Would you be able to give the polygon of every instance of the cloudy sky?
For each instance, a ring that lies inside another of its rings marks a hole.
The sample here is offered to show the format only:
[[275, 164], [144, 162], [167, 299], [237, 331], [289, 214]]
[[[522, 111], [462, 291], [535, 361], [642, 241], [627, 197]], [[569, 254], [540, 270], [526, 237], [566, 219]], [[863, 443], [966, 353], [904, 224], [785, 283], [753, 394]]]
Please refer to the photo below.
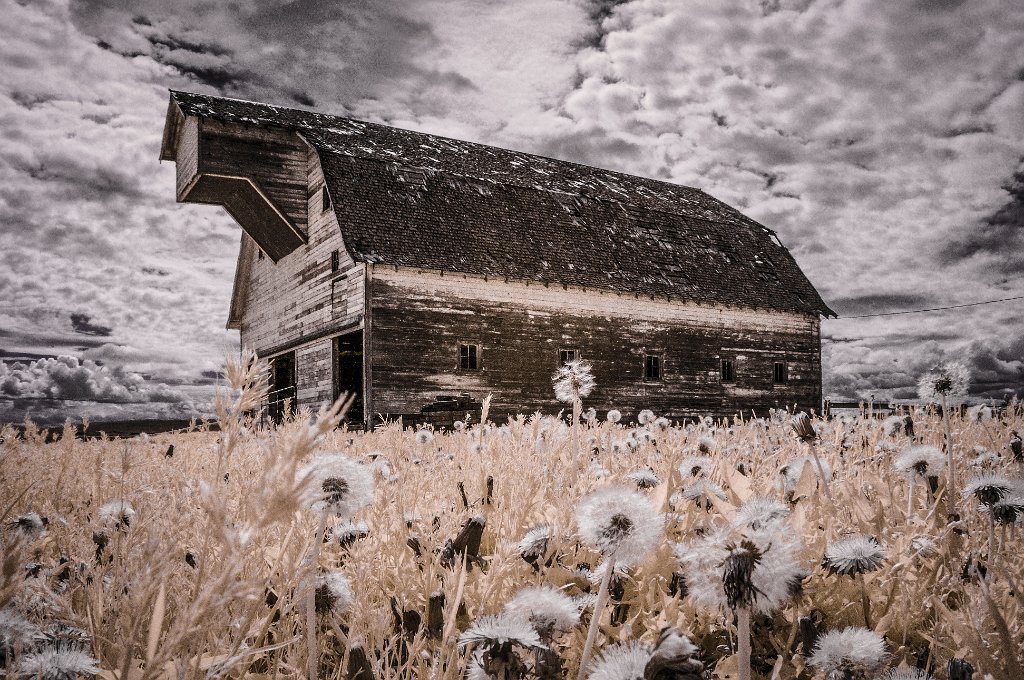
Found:
[[[224, 355], [237, 349], [237, 333], [223, 330], [240, 230], [220, 208], [174, 204], [174, 165], [156, 161], [169, 87], [303, 107], [533, 152], [700, 187], [776, 230], [828, 303], [843, 316], [926, 308], [1024, 295], [1024, 12], [1018, 0], [629, 0], [390, 0], [209, 2], [205, 0], [0, 0], [0, 421], [68, 413], [102, 417], [173, 416], [205, 411]], [[1024, 300], [935, 313], [825, 321], [822, 329], [827, 396], [908, 395], [919, 373], [939, 360], [960, 359], [972, 367], [977, 395], [1024, 387]]]

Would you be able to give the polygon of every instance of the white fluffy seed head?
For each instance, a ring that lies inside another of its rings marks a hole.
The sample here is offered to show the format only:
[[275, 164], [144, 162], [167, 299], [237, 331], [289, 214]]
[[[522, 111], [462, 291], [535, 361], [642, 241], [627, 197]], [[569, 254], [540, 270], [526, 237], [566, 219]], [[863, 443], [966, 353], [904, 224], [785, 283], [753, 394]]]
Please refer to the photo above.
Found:
[[342, 517], [349, 517], [360, 509], [372, 503], [374, 497], [373, 470], [340, 453], [330, 453], [317, 456], [300, 470], [298, 478], [306, 483], [303, 499], [313, 510], [332, 513]]
[[616, 644], [605, 648], [598, 659], [594, 664], [589, 676], [588, 680], [635, 680], [644, 678], [644, 670], [651, 657], [653, 651], [650, 646], [639, 642], [632, 642]]
[[421, 429], [416, 432], [415, 438], [418, 444], [422, 446], [428, 445], [433, 442], [434, 438], [433, 433], [429, 430], [425, 429]]
[[636, 564], [655, 548], [662, 535], [663, 517], [647, 497], [631, 489], [620, 487], [606, 487], [592, 493], [581, 501], [577, 509], [576, 518], [579, 534], [583, 541], [600, 552], [605, 557], [623, 565]]
[[732, 523], [735, 528], [748, 528], [756, 530], [768, 527], [785, 519], [789, 513], [789, 508], [775, 499], [763, 497], [751, 497], [738, 509]]
[[948, 399], [956, 399], [966, 396], [970, 381], [970, 372], [964, 364], [957, 362], [949, 362], [938, 366], [923, 376], [918, 383], [918, 393], [921, 399], [928, 402], [935, 402], [940, 400], [943, 395]]
[[128, 500], [119, 499], [108, 502], [101, 507], [98, 514], [100, 521], [106, 525], [126, 528], [130, 527], [136, 515], [136, 511]]
[[932, 445], [918, 445], [906, 448], [897, 455], [893, 462], [893, 470], [902, 474], [914, 475], [921, 478], [934, 477], [940, 475], [945, 468], [947, 456]]
[[471, 627], [461, 634], [457, 643], [461, 648], [469, 644], [501, 644], [507, 642], [526, 648], [537, 647], [541, 648], [545, 647], [536, 630], [524, 616], [516, 614], [484, 615], [475, 620]]
[[607, 421], [614, 424], [620, 422], [622, 415], [620, 411], [616, 409], [612, 409], [607, 412], [606, 417]]
[[82, 676], [92, 676], [100, 672], [97, 660], [81, 648], [72, 644], [59, 644], [54, 646], [48, 646], [22, 657], [15, 667], [13, 676], [21, 678], [38, 678], [44, 680], [60, 680]]
[[638, 421], [642, 425], [647, 425], [655, 420], [655, 414], [650, 409], [644, 409], [639, 412], [637, 417]]
[[549, 584], [538, 587], [531, 587], [520, 590], [504, 607], [504, 613], [514, 616], [525, 617], [542, 638], [555, 633], [569, 631], [580, 623], [580, 611], [574, 600]]
[[590, 395], [596, 385], [590, 362], [581, 359], [577, 359], [566, 363], [557, 370], [552, 379], [556, 397], [561, 402], [571, 404]]
[[336, 571], [318, 575], [313, 579], [315, 611], [320, 614], [332, 613], [338, 615], [346, 613], [351, 607], [355, 599], [350, 579], [342, 573]]
[[886, 557], [885, 549], [872, 537], [860, 535], [853, 535], [833, 542], [826, 548], [822, 563], [828, 570], [834, 573], [850, 575], [874, 571], [879, 568]]
[[775, 524], [764, 530], [722, 530], [707, 535], [691, 543], [674, 546], [674, 551], [684, 573], [689, 597], [696, 606], [724, 612], [729, 606], [724, 580], [723, 566], [730, 553], [730, 547], [743, 543], [756, 547], [760, 556], [750, 575], [753, 592], [751, 612], [770, 614], [793, 597], [795, 588], [807, 574], [798, 560], [799, 543], [793, 532], [780, 524]]
[[678, 467], [680, 474], [683, 479], [688, 479], [692, 477], [705, 477], [709, 475], [714, 467], [714, 463], [709, 456], [688, 456], [682, 460]]
[[813, 652], [808, 660], [809, 665], [826, 675], [849, 672], [851, 676], [855, 673], [870, 674], [878, 671], [885, 663], [888, 656], [883, 638], [874, 632], [862, 627], [850, 627], [845, 629], [830, 631], [819, 638]]

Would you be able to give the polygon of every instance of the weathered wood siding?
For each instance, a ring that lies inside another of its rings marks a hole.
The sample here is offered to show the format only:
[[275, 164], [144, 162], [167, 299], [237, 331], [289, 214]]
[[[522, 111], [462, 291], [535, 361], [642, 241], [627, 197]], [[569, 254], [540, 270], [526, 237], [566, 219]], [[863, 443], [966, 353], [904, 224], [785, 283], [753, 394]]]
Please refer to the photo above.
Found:
[[[333, 396], [331, 339], [340, 332], [360, 327], [363, 320], [364, 276], [363, 265], [355, 263], [347, 254], [334, 211], [322, 209], [323, 173], [316, 153], [311, 150], [306, 155], [307, 186], [305, 190], [309, 219], [308, 242], [275, 263], [268, 257], [257, 257], [251, 264], [240, 330], [242, 344], [254, 348], [260, 356], [270, 358], [285, 351], [296, 351], [297, 398], [300, 405], [316, 406], [323, 401], [330, 401]], [[338, 252], [338, 272], [332, 272], [332, 254]]]
[[268, 128], [227, 124], [211, 119], [202, 119], [199, 132], [199, 172], [213, 174], [242, 175], [253, 180], [302, 233], [307, 233], [307, 215], [313, 215], [307, 209], [308, 146], [293, 132]]
[[[602, 411], [617, 407], [629, 418], [645, 407], [672, 418], [709, 415], [730, 417], [741, 411], [765, 416], [769, 407], [821, 408], [819, 319], [809, 315], [739, 309], [714, 309], [614, 294], [504, 282], [460, 275], [376, 266], [370, 274], [372, 411], [411, 415], [440, 396], [465, 392], [480, 398], [492, 392], [491, 414], [498, 420], [510, 414], [535, 411], [554, 412], [563, 407], [555, 401], [550, 379], [558, 364], [559, 349], [575, 349], [593, 363], [598, 387], [585, 403]], [[459, 370], [459, 343], [480, 344], [480, 371]], [[644, 381], [645, 354], [661, 354], [664, 364], [662, 381]], [[735, 361], [735, 383], [722, 384], [719, 363], [724, 358]], [[787, 362], [788, 383], [773, 385], [773, 362]]]

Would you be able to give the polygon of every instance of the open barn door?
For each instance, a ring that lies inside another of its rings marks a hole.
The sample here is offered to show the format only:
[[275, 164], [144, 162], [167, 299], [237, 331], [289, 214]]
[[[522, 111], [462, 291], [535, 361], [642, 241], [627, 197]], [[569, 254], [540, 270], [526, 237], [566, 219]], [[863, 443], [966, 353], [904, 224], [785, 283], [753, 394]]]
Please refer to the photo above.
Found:
[[268, 395], [268, 415], [274, 423], [280, 423], [287, 414], [294, 411], [296, 407], [296, 376], [295, 353], [290, 352], [271, 358], [271, 380], [270, 391]]
[[337, 337], [334, 342], [334, 398], [336, 399], [343, 394], [355, 394], [355, 400], [344, 418], [344, 422], [348, 423], [350, 429], [360, 429], [364, 426], [363, 343], [363, 331], [360, 330]]

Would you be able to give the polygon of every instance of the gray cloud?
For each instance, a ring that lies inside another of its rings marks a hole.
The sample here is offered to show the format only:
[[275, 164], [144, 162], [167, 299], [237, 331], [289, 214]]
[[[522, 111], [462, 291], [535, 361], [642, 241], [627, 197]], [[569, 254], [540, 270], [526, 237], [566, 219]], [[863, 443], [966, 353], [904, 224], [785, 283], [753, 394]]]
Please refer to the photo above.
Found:
[[127, 372], [118, 367], [112, 369], [87, 359], [82, 361], [72, 356], [59, 356], [55, 358], [45, 358], [27, 363], [0, 361], [0, 394], [17, 399], [52, 399], [122, 403], [137, 402], [186, 402], [186, 396], [159, 383], [147, 383], [139, 374]]

